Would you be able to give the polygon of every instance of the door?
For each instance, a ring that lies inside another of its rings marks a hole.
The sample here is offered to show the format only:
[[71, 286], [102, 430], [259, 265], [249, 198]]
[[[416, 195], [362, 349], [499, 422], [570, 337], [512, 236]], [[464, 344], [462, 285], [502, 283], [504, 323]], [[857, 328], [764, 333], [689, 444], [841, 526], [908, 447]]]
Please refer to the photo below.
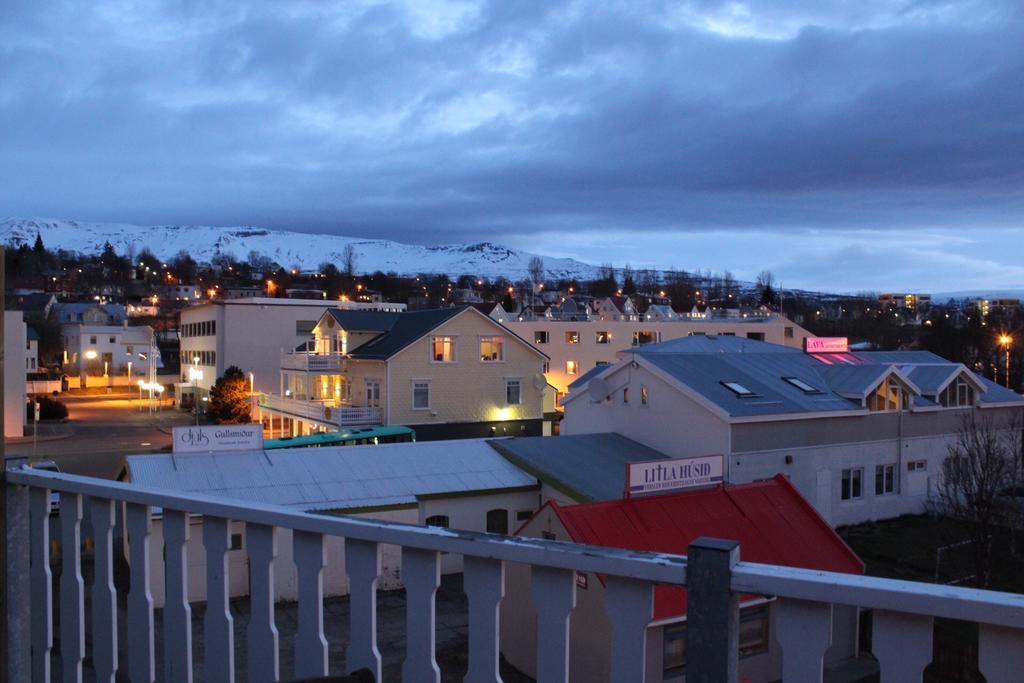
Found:
[[825, 520], [831, 522], [832, 495], [831, 490], [832, 477], [830, 470], [819, 470], [817, 473], [817, 503], [816, 508]]
[[380, 407], [380, 394], [381, 396], [380, 383], [378, 380], [366, 380], [366, 406], [371, 407]]

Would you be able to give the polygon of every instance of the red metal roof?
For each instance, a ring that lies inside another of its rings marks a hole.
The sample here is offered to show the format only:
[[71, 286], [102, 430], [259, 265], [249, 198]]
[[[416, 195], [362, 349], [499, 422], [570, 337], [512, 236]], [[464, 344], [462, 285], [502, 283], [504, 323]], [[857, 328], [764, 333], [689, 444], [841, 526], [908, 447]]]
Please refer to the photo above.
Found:
[[[700, 536], [739, 540], [741, 560], [828, 571], [863, 574], [864, 563], [781, 473], [768, 481], [648, 497], [564, 506], [549, 503], [575, 542], [634, 550], [686, 554], [688, 545]], [[659, 585], [655, 590], [654, 620], [686, 614], [685, 589]]]

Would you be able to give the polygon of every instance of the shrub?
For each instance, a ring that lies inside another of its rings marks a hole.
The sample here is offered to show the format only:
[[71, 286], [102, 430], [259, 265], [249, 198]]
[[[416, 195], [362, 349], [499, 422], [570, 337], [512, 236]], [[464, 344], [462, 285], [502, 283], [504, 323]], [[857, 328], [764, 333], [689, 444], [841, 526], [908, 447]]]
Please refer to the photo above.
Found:
[[[47, 420], [64, 419], [68, 417], [68, 410], [66, 406], [58, 400], [45, 396], [39, 396], [34, 401], [40, 404], [40, 420]], [[34, 419], [33, 412], [33, 403], [27, 404], [27, 417], [30, 422]]]

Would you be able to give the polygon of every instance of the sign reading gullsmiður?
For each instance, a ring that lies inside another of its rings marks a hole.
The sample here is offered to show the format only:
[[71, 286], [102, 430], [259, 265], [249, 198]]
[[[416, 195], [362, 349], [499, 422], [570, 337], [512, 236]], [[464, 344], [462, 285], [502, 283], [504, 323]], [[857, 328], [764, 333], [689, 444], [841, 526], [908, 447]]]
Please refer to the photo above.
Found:
[[183, 426], [173, 428], [173, 452], [178, 453], [214, 452], [248, 450], [263, 450], [263, 432], [261, 424], [230, 424], [223, 425]]

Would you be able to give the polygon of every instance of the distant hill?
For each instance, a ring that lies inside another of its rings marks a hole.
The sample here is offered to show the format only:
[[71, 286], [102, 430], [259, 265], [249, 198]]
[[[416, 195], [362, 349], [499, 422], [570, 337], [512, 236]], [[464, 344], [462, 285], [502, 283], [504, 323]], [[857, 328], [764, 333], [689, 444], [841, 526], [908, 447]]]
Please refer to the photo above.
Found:
[[[147, 248], [160, 258], [169, 259], [183, 249], [199, 262], [208, 262], [219, 253], [245, 261], [253, 250], [288, 268], [315, 269], [323, 262], [342, 263], [345, 246], [351, 244], [355, 250], [358, 272], [384, 271], [407, 275], [434, 273], [456, 276], [466, 274], [517, 280], [527, 277], [528, 263], [535, 254], [487, 242], [436, 246], [411, 245], [385, 240], [369, 240], [343, 236], [263, 229], [256, 227], [222, 227], [179, 225], [140, 226], [131, 224], [82, 222], [72, 220], [0, 218], [0, 241], [7, 244], [31, 246], [40, 234], [47, 249], [63, 249], [89, 254], [99, 254], [107, 241], [121, 254]], [[542, 256], [548, 279], [595, 279], [600, 276], [598, 267], [568, 258], [553, 258]]]

